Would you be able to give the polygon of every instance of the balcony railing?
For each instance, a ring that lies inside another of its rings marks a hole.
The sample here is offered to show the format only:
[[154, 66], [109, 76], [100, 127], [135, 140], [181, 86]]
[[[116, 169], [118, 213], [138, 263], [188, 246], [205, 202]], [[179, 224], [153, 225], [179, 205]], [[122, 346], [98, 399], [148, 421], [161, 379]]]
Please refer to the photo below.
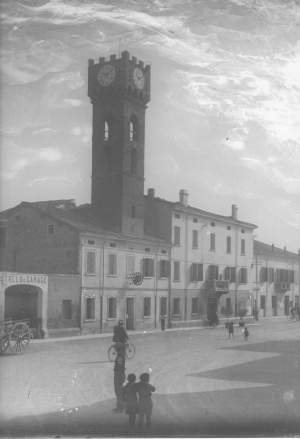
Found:
[[286, 282], [275, 282], [274, 284], [274, 288], [276, 292], [280, 293], [284, 293], [290, 289], [290, 283]]
[[229, 281], [227, 280], [208, 280], [207, 282], [207, 286], [208, 290], [212, 292], [221, 294], [225, 294], [229, 292]]

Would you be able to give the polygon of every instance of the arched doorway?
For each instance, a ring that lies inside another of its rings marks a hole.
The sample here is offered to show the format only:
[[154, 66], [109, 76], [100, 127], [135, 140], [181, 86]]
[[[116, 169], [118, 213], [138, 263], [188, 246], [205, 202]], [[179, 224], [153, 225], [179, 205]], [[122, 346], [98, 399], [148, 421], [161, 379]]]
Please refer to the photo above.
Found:
[[25, 284], [18, 284], [6, 288], [5, 293], [5, 298], [4, 319], [7, 320], [11, 319], [14, 320], [21, 320], [25, 319], [30, 321], [30, 325], [38, 334], [42, 326], [42, 289], [36, 286]]

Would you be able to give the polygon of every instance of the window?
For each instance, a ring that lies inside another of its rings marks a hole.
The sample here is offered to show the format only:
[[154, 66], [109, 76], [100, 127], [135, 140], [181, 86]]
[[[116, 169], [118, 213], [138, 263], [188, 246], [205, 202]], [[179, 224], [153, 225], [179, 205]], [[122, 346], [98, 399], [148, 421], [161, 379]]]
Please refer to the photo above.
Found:
[[144, 317], [150, 317], [151, 315], [151, 298], [149, 297], [144, 297]]
[[110, 129], [109, 124], [107, 120], [105, 120], [104, 123], [104, 140], [107, 141], [109, 140], [110, 136]]
[[210, 251], [215, 251], [215, 233], [210, 233]]
[[211, 226], [214, 227], [215, 227], [215, 222], [211, 222]]
[[294, 283], [294, 270], [288, 270], [288, 282], [290, 283]]
[[245, 255], [245, 239], [241, 239], [241, 255]]
[[62, 303], [62, 315], [63, 319], [72, 319], [72, 301], [70, 300], [63, 300]]
[[137, 152], [136, 148], [132, 148], [131, 153], [131, 173], [132, 175], [136, 175], [137, 173]]
[[193, 222], [196, 223], [198, 223], [198, 219], [197, 218], [193, 218]]
[[131, 217], [134, 218], [136, 217], [136, 207], [133, 205], [131, 208]]
[[219, 271], [219, 267], [216, 265], [209, 265], [208, 267], [207, 276], [207, 280], [218, 280], [219, 276], [218, 277]]
[[197, 263], [192, 263], [191, 265], [190, 280], [193, 282], [202, 281], [203, 279], [203, 264]]
[[93, 240], [89, 240], [87, 241], [89, 245], [95, 245], [95, 241]]
[[180, 315], [180, 298], [174, 298], [173, 301], [173, 315]]
[[127, 275], [135, 272], [135, 255], [129, 254], [127, 255], [126, 256], [126, 271]]
[[264, 310], [266, 305], [265, 295], [261, 295], [260, 298], [260, 308]]
[[274, 268], [268, 268], [268, 279], [269, 283], [273, 283], [274, 281]]
[[175, 282], [179, 282], [180, 280], [180, 261], [174, 261], [173, 264], [174, 271], [173, 274], [173, 281]]
[[226, 267], [224, 271], [224, 280], [227, 280], [232, 283], [236, 281], [236, 271], [235, 267]]
[[96, 265], [95, 260], [96, 262], [96, 256], [94, 251], [89, 251], [87, 252], [86, 263], [86, 273], [89, 274], [95, 274], [96, 270]]
[[193, 230], [192, 239], [192, 247], [193, 249], [197, 249], [198, 247], [198, 232], [197, 230]]
[[6, 228], [2, 227], [0, 227], [0, 248], [5, 248], [6, 246], [7, 231]]
[[229, 254], [231, 253], [231, 237], [227, 236], [226, 241], [226, 253]]
[[154, 260], [151, 258], [143, 258], [142, 262], [143, 262], [142, 266], [143, 270], [142, 269], [144, 277], [153, 277], [154, 275]]
[[231, 226], [227, 226], [227, 230], [231, 230]]
[[112, 319], [117, 317], [117, 301], [115, 297], [108, 297], [108, 318], [110, 318]]
[[117, 275], [117, 255], [113, 254], [109, 254], [108, 267], [108, 275]]
[[266, 267], [261, 267], [260, 272], [260, 274], [259, 279], [261, 283], [267, 282], [268, 278], [268, 271]]
[[192, 314], [198, 314], [199, 312], [199, 299], [197, 297], [193, 297], [192, 300]]
[[167, 278], [169, 275], [169, 261], [167, 260], [160, 260], [159, 263], [159, 277], [162, 278]]
[[129, 126], [129, 140], [132, 141], [137, 141], [138, 139], [138, 126], [137, 121], [135, 117], [133, 117], [131, 121], [130, 119]]
[[180, 214], [176, 213], [174, 215], [175, 218], [180, 219]]
[[239, 283], [242, 284], [246, 284], [247, 282], [247, 268], [243, 267], [241, 267], [239, 271]]
[[48, 224], [47, 226], [47, 230], [48, 234], [54, 234], [54, 224]]
[[289, 282], [289, 270], [285, 269], [277, 269], [276, 272], [276, 281], [279, 282]]
[[180, 246], [180, 227], [178, 226], [174, 226], [174, 246]]
[[93, 298], [86, 298], [86, 319], [89, 320], [94, 320], [95, 318], [95, 299]]

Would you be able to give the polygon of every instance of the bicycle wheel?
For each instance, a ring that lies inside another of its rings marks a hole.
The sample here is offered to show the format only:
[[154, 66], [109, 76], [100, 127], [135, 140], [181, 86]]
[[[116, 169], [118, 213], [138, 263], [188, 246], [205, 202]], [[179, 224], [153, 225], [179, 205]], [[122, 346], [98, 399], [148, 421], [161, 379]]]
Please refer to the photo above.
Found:
[[0, 354], [5, 352], [9, 346], [9, 336], [7, 335], [5, 335], [1, 337], [0, 342]]
[[126, 347], [126, 355], [128, 359], [132, 359], [135, 355], [135, 347], [132, 343], [128, 343]]
[[107, 353], [108, 353], [108, 357], [109, 361], [113, 362], [113, 360], [114, 362], [117, 356], [117, 351], [114, 345], [113, 345], [111, 346], [110, 346]]

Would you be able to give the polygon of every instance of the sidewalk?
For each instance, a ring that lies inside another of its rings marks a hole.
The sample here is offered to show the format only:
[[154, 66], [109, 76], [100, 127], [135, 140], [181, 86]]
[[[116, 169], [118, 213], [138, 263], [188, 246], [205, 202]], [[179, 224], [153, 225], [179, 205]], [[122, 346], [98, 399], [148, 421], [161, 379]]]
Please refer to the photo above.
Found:
[[[107, 333], [89, 334], [73, 336], [59, 337], [53, 337], [42, 339], [33, 339], [30, 343], [41, 343], [62, 342], [76, 340], [85, 340], [101, 338], [112, 338], [112, 331]], [[220, 329], [224, 330], [224, 326], [225, 325], [221, 324], [215, 328], [208, 326], [181, 327], [171, 328], [166, 328], [163, 332], [160, 328], [150, 330], [128, 331], [127, 332], [129, 336], [149, 334], [156, 334], [166, 332], [190, 331], [193, 330], [216, 330]], [[247, 323], [248, 326], [259, 326], [259, 322]], [[238, 327], [238, 323], [233, 326]]]

